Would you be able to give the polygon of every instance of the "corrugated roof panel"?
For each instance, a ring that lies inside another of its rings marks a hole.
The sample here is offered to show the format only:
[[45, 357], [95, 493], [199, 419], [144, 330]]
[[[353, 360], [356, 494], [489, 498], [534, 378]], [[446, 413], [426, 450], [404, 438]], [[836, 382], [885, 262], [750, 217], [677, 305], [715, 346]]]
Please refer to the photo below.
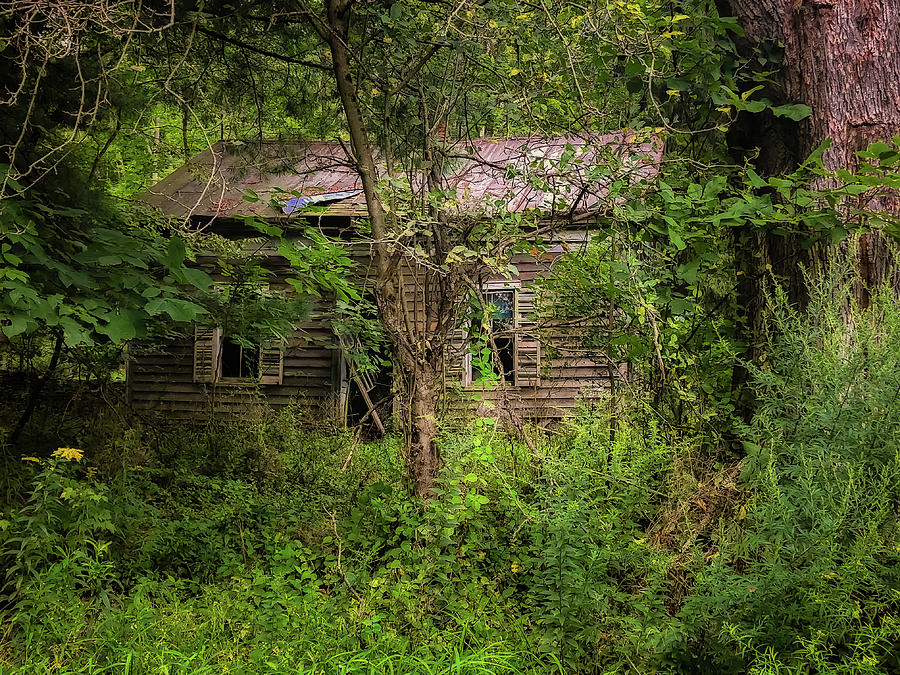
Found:
[[[555, 137], [521, 136], [498, 139], [478, 139], [454, 142], [447, 148], [451, 168], [445, 176], [447, 188], [456, 189], [460, 213], [479, 215], [496, 211], [498, 202], [507, 210], [517, 212], [538, 208], [559, 213], [586, 214], [599, 210], [607, 197], [607, 182], [589, 179], [587, 170], [605, 155], [615, 156], [636, 179], [653, 176], [661, 155], [661, 141], [637, 142], [621, 133], [602, 136], [563, 136]], [[353, 193], [326, 206], [325, 215], [364, 215], [366, 210], [359, 177], [341, 142], [286, 143], [282, 142], [244, 143], [219, 141], [145, 192], [140, 199], [172, 216], [233, 217], [237, 216], [284, 217], [280, 204], [272, 202], [290, 192], [302, 197], [332, 193]], [[257, 202], [243, 199], [249, 189], [258, 196]]]

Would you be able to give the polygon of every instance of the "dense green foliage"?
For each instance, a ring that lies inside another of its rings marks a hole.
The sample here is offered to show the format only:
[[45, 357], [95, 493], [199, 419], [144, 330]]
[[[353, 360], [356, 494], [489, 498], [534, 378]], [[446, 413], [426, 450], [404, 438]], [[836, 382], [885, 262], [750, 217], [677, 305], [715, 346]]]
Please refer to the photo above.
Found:
[[900, 307], [889, 294], [879, 295], [871, 311], [855, 314], [852, 329], [836, 309], [846, 287], [838, 283], [814, 293], [811, 314], [801, 315], [781, 298], [773, 298], [773, 317], [780, 329], [755, 377], [761, 406], [753, 422], [741, 431], [747, 459], [724, 463], [703, 448], [702, 436], [667, 432], [651, 409], [632, 408], [611, 437], [607, 418], [587, 410], [531, 450], [506, 436], [492, 420], [473, 420], [465, 431], [446, 431], [442, 441], [446, 459], [437, 496], [425, 505], [402, 488], [402, 467], [391, 439], [359, 445], [348, 435], [307, 431], [294, 411], [276, 415], [263, 408], [240, 424], [205, 428], [123, 426], [115, 418], [57, 439], [79, 447], [9, 465], [0, 533], [0, 553], [6, 573], [0, 661], [5, 672], [97, 672], [101, 670], [220, 672], [894, 672], [900, 625], [897, 504], [900, 469], [896, 408], [900, 389]]
[[[328, 42], [328, 2], [301, 0], [287, 8], [280, 3], [8, 3], [0, 9], [0, 558], [0, 672], [485, 673], [519, 672], [900, 673], [900, 428], [900, 306], [889, 290], [875, 291], [867, 309], [851, 306], [852, 275], [811, 270], [804, 306], [776, 275], [796, 261], [764, 258], [762, 240], [815, 250], [874, 228], [898, 237], [897, 217], [870, 211], [900, 187], [900, 136], [858, 151], [859, 169], [827, 172], [820, 161], [828, 140], [803, 164], [776, 176], [758, 175], [753, 147], [734, 146], [734, 128], [747, 119], [802, 122], [811, 112], [804, 104], [769, 100], [783, 56], [777, 44], [742, 51], [742, 29], [708, 0], [572, 3], [567, 0], [355, 3], [347, 40], [361, 113], [389, 175], [378, 186], [396, 251], [408, 249], [441, 279], [461, 270], [515, 275], [512, 254], [543, 251], [549, 240], [533, 233], [543, 213], [501, 213], [490, 219], [449, 218], [460, 195], [424, 179], [462, 158], [451, 141], [484, 135], [617, 133], [666, 146], [646, 180], [630, 181], [632, 158], [600, 154], [584, 172], [603, 187], [606, 207], [588, 224], [591, 244], [562, 256], [541, 283], [536, 320], [550, 333], [558, 322], [581, 321], [577, 348], [592, 357], [630, 363], [632, 377], [615, 384], [608, 398], [549, 431], [485, 419], [437, 420], [442, 463], [433, 496], [424, 501], [411, 493], [399, 437], [361, 443], [360, 434], [328, 428], [303, 408], [275, 412], [262, 405], [239, 418], [192, 427], [137, 415], [116, 399], [128, 350], [192, 333], [196, 324], [221, 326], [254, 345], [278, 346], [321, 298], [335, 299], [334, 328], [348, 357], [361, 372], [391, 365], [385, 327], [344, 246], [313, 228], [288, 230], [250, 218], [243, 224], [261, 237], [238, 242], [204, 231], [203, 222], [162, 218], [128, 200], [219, 138], [235, 138], [251, 157], [253, 139], [347, 139]], [[483, 327], [472, 363], [495, 381], [485, 308], [468, 295], [440, 299]], [[276, 280], [254, 251], [273, 244], [292, 271]], [[364, 221], [355, 234], [372, 244]]]

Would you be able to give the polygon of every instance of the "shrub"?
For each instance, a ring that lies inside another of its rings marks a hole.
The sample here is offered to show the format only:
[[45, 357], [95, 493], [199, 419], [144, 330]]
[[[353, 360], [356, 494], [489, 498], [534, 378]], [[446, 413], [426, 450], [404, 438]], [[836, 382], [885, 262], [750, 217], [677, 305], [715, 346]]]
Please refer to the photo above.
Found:
[[83, 453], [78, 449], [60, 448], [45, 462], [31, 456], [23, 459], [39, 465], [27, 500], [20, 508], [13, 510], [0, 541], [0, 568], [5, 570], [4, 598], [14, 609], [14, 618], [25, 623], [48, 620], [87, 600], [109, 607], [113, 567], [109, 557], [111, 538], [115, 531], [105, 486], [100, 484], [89, 485], [76, 478]]
[[776, 338], [770, 342], [765, 363], [755, 369], [759, 400], [759, 411], [746, 433], [746, 457], [741, 477], [753, 496], [715, 561], [699, 573], [698, 586], [683, 612], [698, 634], [706, 632], [705, 650], [736, 672], [885, 672], [900, 669], [896, 645], [900, 636], [900, 557], [897, 506], [900, 500], [900, 304], [887, 290], [875, 295], [868, 311], [850, 307], [848, 316], [840, 309], [849, 289], [836, 283], [815, 285], [806, 313], [792, 308], [780, 292], [773, 299], [773, 319]]

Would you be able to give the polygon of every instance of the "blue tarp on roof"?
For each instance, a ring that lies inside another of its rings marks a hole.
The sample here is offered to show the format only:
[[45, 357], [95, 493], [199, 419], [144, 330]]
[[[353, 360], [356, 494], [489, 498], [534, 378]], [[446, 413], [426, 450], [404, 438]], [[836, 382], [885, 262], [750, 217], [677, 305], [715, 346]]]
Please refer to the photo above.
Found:
[[307, 206], [314, 204], [343, 200], [360, 194], [362, 190], [357, 190], [327, 193], [298, 197], [293, 197], [287, 200], [282, 208], [283, 212], [288, 215]]

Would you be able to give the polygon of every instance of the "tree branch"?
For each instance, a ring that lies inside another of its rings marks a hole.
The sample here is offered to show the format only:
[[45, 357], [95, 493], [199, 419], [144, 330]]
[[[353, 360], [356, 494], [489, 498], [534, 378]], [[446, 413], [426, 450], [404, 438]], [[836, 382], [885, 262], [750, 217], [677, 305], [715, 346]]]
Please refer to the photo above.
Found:
[[196, 25], [195, 30], [199, 33], [213, 39], [233, 45], [251, 52], [287, 63], [305, 66], [326, 72], [332, 72], [331, 66], [292, 57], [267, 50], [250, 44], [211, 30]]

